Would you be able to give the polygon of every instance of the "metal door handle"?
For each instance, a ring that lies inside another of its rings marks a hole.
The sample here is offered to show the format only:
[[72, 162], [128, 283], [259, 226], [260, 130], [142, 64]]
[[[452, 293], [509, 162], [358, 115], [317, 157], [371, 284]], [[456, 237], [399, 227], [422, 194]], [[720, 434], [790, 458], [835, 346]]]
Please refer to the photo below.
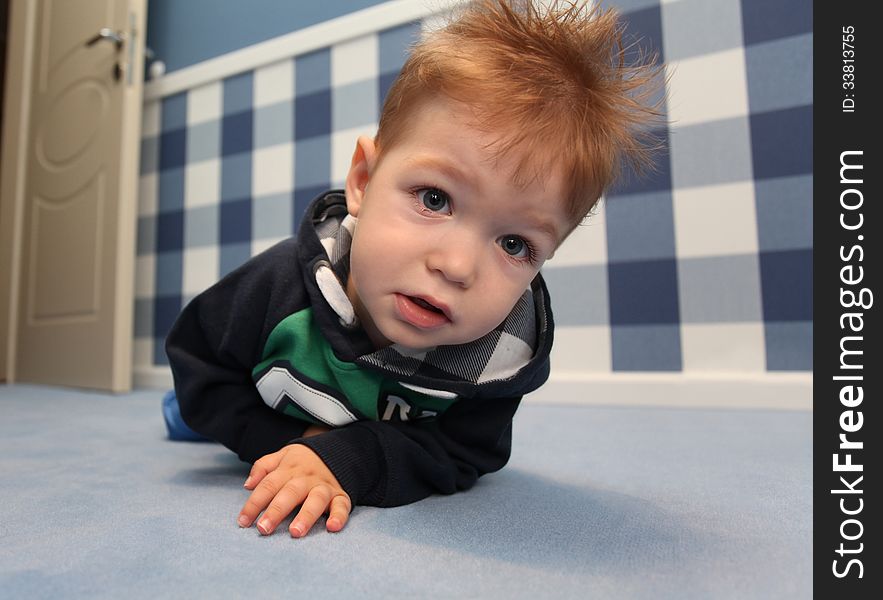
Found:
[[125, 32], [116, 32], [109, 28], [102, 28], [97, 34], [86, 43], [87, 46], [92, 46], [100, 41], [105, 40], [110, 41], [114, 43], [117, 51], [121, 50], [125, 40]]

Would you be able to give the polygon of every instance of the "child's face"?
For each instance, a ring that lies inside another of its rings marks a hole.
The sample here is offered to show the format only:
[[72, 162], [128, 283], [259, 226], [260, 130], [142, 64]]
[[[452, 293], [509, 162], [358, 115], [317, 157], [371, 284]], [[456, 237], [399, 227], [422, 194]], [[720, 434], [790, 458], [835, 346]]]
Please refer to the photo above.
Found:
[[503, 321], [569, 227], [563, 207], [563, 174], [547, 173], [542, 183], [535, 179], [527, 185], [513, 184], [514, 161], [506, 158], [494, 161], [489, 147], [494, 139], [470, 125], [470, 113], [462, 104], [442, 99], [425, 103], [412, 119], [406, 136], [378, 157], [372, 140], [360, 137], [346, 182], [347, 210], [358, 219], [353, 241], [347, 294], [371, 339], [379, 347], [394, 343], [413, 348], [465, 343], [482, 337]]

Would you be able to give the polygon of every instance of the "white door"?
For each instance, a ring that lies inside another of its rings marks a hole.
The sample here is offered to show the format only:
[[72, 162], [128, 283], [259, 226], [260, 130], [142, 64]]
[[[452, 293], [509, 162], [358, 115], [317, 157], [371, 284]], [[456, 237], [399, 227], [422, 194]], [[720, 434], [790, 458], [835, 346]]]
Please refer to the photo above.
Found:
[[36, 9], [29, 132], [25, 182], [18, 313], [15, 380], [123, 391], [131, 386], [133, 288], [144, 29], [146, 0], [37, 0]]

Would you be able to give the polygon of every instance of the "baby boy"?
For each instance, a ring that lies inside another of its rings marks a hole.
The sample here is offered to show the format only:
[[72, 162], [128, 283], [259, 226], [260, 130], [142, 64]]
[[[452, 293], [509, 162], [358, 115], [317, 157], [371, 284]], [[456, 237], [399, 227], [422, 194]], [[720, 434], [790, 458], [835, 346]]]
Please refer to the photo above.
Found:
[[480, 0], [465, 7], [456, 19], [415, 46], [386, 99], [375, 138], [359, 137], [343, 189], [322, 194], [307, 209], [298, 234], [257, 256], [194, 299], [182, 312], [166, 342], [183, 419], [196, 431], [224, 444], [253, 466], [244, 487], [252, 492], [238, 516], [238, 525], [269, 534], [297, 508], [288, 530], [294, 538], [304, 536], [324, 513], [328, 532], [342, 530], [354, 505], [394, 506], [470, 488], [481, 475], [501, 469], [510, 456], [513, 416], [523, 395], [538, 388], [548, 377], [554, 323], [540, 267], [589, 212], [626, 162], [637, 168], [648, 163], [647, 127], [660, 115], [648, 102], [660, 70], [647, 61], [627, 64], [616, 14], [569, 3], [540, 9], [529, 0]]

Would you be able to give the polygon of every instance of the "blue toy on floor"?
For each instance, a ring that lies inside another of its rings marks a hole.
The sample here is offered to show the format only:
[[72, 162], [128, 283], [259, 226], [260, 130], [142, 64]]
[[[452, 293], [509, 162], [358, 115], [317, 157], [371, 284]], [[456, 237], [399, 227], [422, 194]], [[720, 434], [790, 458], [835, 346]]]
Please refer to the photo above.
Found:
[[182, 419], [179, 406], [176, 395], [174, 390], [170, 390], [164, 396], [162, 402], [162, 409], [165, 422], [167, 427], [169, 440], [177, 441], [212, 441], [207, 438], [193, 431]]

